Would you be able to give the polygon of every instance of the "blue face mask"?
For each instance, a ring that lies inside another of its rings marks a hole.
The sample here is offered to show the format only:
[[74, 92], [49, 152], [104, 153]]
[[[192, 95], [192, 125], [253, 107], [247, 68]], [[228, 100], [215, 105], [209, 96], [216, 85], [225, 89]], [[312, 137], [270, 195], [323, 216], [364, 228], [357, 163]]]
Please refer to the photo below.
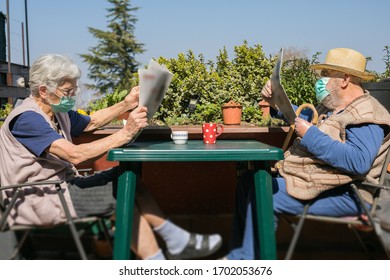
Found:
[[315, 87], [316, 97], [319, 103], [321, 103], [330, 93], [328, 89], [326, 87], [330, 79], [331, 78], [325, 77], [323, 77], [316, 82]]
[[59, 103], [57, 104], [50, 104], [51, 107], [54, 113], [63, 112], [68, 112], [74, 107], [76, 99], [72, 97], [69, 98], [64, 96], [62, 96]]

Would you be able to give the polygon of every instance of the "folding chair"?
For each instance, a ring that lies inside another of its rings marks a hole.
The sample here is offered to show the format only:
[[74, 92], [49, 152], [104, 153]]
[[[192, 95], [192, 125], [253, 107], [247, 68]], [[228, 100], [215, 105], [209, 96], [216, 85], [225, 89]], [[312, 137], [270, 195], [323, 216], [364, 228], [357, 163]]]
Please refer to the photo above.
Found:
[[[390, 190], [390, 187], [387, 179], [390, 174], [388, 172], [390, 156], [390, 152], [388, 150], [385, 162], [383, 166], [378, 184], [373, 184], [362, 182], [354, 182], [349, 185], [353, 192], [355, 193], [359, 203], [362, 208], [364, 214], [356, 217], [335, 217], [311, 215], [307, 214], [310, 207], [311, 203], [306, 204], [302, 214], [298, 216], [298, 222], [292, 225], [294, 229], [294, 233], [287, 252], [285, 258], [287, 260], [291, 259], [304, 224], [305, 220], [314, 220], [324, 222], [343, 224], [347, 225], [352, 230], [365, 251], [369, 251], [358, 232], [359, 228], [370, 229], [375, 231], [383, 246], [385, 246], [380, 235], [381, 235], [377, 228], [378, 221], [375, 215], [380, 197], [386, 191]], [[374, 203], [369, 211], [364, 201], [357, 188], [358, 185], [372, 187], [376, 189], [374, 196]], [[390, 251], [385, 250], [389, 258], [390, 258]]]
[[[13, 253], [9, 259], [14, 259], [18, 256], [21, 249], [25, 243], [31, 231], [38, 229], [48, 229], [66, 224], [68, 225], [72, 236], [81, 259], [86, 260], [87, 256], [80, 237], [84, 232], [83, 230], [78, 231], [75, 224], [86, 223], [90, 224], [97, 223], [102, 230], [107, 241], [110, 241], [109, 232], [103, 218], [94, 216], [85, 218], [76, 219], [72, 218], [69, 209], [67, 205], [60, 184], [64, 181], [60, 180], [30, 182], [21, 184], [6, 186], [0, 186], [0, 232], [11, 230], [12, 231], [22, 231], [23, 233]], [[63, 224], [59, 224], [47, 226], [21, 225], [15, 225], [10, 227], [7, 222], [7, 218], [15, 204], [19, 194], [23, 187], [32, 186], [46, 185], [49, 184], [54, 184], [56, 187], [56, 191], [59, 196], [62, 206], [66, 215], [66, 222]], [[1, 190], [13, 190], [13, 195], [10, 201], [7, 205], [4, 205]]]

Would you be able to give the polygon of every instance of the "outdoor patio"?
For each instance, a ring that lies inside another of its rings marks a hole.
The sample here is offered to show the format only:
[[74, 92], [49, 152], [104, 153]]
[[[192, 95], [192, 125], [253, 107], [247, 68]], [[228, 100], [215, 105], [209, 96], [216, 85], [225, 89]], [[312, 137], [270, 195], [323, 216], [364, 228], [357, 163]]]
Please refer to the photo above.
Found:
[[[301, 239], [299, 241], [293, 259], [308, 260], [383, 260], [387, 259], [379, 242], [373, 232], [360, 232], [368, 247], [370, 253], [364, 253], [352, 231], [344, 225], [327, 224], [311, 221], [307, 221], [304, 228]], [[79, 259], [78, 254], [67, 228], [61, 230], [56, 230], [52, 232], [46, 230], [34, 232], [23, 250], [22, 258], [40, 260], [57, 259]], [[200, 232], [218, 232], [223, 236], [224, 240], [223, 247], [215, 254], [207, 258], [211, 260], [223, 257], [228, 251], [228, 242], [230, 235], [230, 231], [232, 216], [228, 214], [222, 215], [172, 215], [171, 218], [179, 224], [188, 229]], [[82, 240], [87, 252], [89, 259], [110, 259], [111, 256], [104, 241], [97, 241], [96, 236], [88, 232]], [[282, 220], [277, 231], [277, 253], [279, 261], [284, 259], [292, 234], [292, 229], [286, 222]], [[1, 234], [0, 241], [0, 257], [4, 258], [9, 251], [12, 244], [7, 241], [12, 240], [9, 235]]]
[[[228, 252], [235, 198], [236, 165], [232, 162], [155, 163], [149, 162], [144, 164], [142, 174], [144, 182], [166, 215], [178, 224], [191, 231], [201, 233], [220, 233], [224, 240], [223, 248], [207, 259], [217, 259], [222, 257]], [[360, 232], [368, 247], [369, 254], [364, 253], [353, 232], [344, 225], [324, 223], [313, 221], [306, 221], [302, 234], [292, 258], [308, 260], [313, 259], [345, 260], [358, 259], [386, 259], [386, 256], [378, 240], [373, 232]], [[67, 227], [62, 230], [34, 232], [23, 251], [23, 257], [29, 259], [80, 259]], [[287, 131], [286, 127], [268, 128], [231, 126], [226, 128], [223, 135], [224, 139], [255, 139], [262, 142], [281, 146]], [[90, 259], [110, 259], [112, 256], [102, 240], [97, 240], [96, 236], [88, 232], [82, 240]], [[285, 219], [281, 219], [276, 233], [277, 251], [277, 259], [284, 259], [293, 231]], [[162, 127], [146, 129], [139, 140], [164, 139], [169, 139], [171, 129]], [[107, 129], [88, 134], [75, 140], [81, 142], [94, 140], [112, 133], [114, 129]], [[5, 258], [12, 245], [12, 238], [6, 236], [0, 236], [0, 258]], [[109, 167], [116, 163], [106, 161], [104, 157], [83, 167], [92, 167], [96, 170], [101, 170]], [[192, 126], [185, 129], [189, 131], [189, 139], [198, 139], [201, 135], [201, 128]]]

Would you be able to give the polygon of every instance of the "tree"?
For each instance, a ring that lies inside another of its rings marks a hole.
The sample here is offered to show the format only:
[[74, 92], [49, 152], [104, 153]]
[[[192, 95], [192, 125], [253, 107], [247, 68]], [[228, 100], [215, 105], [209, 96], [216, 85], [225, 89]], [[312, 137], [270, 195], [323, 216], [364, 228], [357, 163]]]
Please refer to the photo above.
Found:
[[88, 77], [92, 80], [96, 81], [95, 85], [89, 84], [86, 86], [90, 89], [97, 90], [103, 94], [107, 94], [125, 89], [129, 89], [133, 84], [134, 76], [140, 63], [136, 61], [135, 56], [144, 52], [144, 45], [136, 40], [134, 33], [135, 25], [137, 18], [132, 14], [139, 9], [131, 6], [130, 0], [107, 0], [114, 6], [108, 9], [108, 31], [105, 31], [89, 27], [89, 32], [98, 39], [98, 45], [89, 49], [90, 54], [81, 54], [82, 59], [89, 64], [89, 72]]

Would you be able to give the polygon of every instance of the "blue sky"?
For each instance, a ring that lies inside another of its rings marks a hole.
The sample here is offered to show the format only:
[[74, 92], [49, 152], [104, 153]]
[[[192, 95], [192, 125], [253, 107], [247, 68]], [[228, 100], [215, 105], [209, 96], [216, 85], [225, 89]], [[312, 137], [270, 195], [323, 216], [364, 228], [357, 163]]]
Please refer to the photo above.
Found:
[[[390, 15], [390, 0], [363, 1], [359, 0], [329, 0], [325, 1], [311, 0], [281, 0], [275, 1], [243, 0], [132, 0], [132, 6], [140, 8], [135, 15], [138, 19], [135, 35], [139, 42], [145, 44], [146, 52], [136, 59], [145, 66], [150, 59], [160, 57], [173, 58], [182, 52], [186, 53], [190, 48], [197, 55], [201, 53], [208, 59], [214, 60], [221, 48], [226, 47], [232, 59], [234, 46], [241, 45], [245, 39], [251, 46], [261, 44], [266, 54], [276, 55], [281, 46], [304, 50], [310, 58], [315, 52], [321, 52], [320, 60], [322, 61], [328, 49], [336, 47], [346, 47], [353, 48], [374, 59], [368, 63], [367, 68], [379, 72], [384, 72], [386, 64], [382, 61], [384, 54], [383, 47], [390, 44]], [[107, 25], [106, 10], [110, 5], [106, 0], [29, 0], [28, 5], [28, 19], [30, 54], [31, 64], [39, 55], [47, 53], [58, 53], [70, 55], [83, 69], [83, 80], [87, 79], [87, 67], [77, 54], [86, 53], [90, 47], [95, 46], [97, 42], [88, 31], [88, 26], [105, 30]], [[11, 59], [13, 63], [22, 64], [21, 22], [25, 22], [24, 9], [24, 0], [9, 0], [11, 36]], [[0, 11], [6, 14], [6, 0], [1, 0]]]

